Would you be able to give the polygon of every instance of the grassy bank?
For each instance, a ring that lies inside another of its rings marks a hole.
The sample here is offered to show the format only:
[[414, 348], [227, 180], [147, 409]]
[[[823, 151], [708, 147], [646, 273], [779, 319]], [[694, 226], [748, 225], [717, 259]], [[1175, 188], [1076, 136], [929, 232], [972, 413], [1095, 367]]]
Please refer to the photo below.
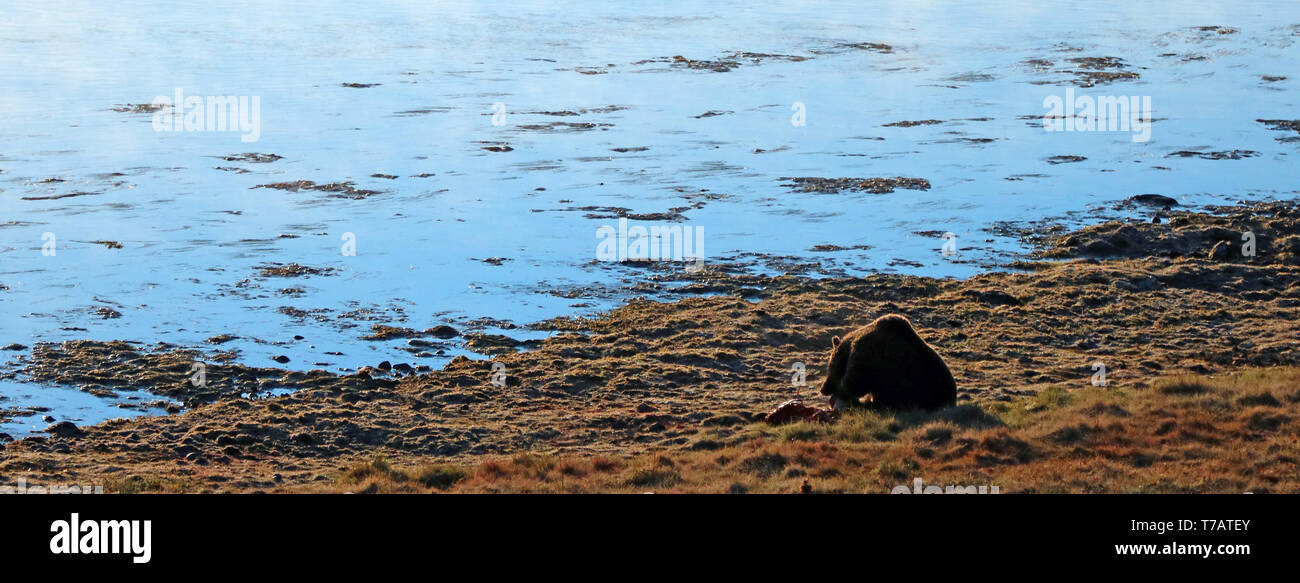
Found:
[[[682, 278], [679, 301], [635, 300], [605, 314], [537, 323], [552, 334], [531, 351], [505, 351], [489, 360], [458, 357], [441, 370], [403, 376], [367, 367], [349, 375], [220, 364], [208, 367], [208, 385], [234, 390], [194, 393], [187, 376], [194, 351], [90, 341], [35, 345], [26, 372], [34, 378], [64, 384], [127, 386], [187, 402], [181, 414], [115, 420], [0, 444], [0, 483], [96, 483], [123, 492], [371, 491], [792, 492], [807, 488], [819, 492], [885, 492], [918, 476], [928, 483], [999, 486], [1002, 492], [1184, 492], [1295, 491], [1297, 377], [1300, 310], [1300, 211], [1293, 203], [1259, 203], [1212, 212], [1171, 211], [1162, 222], [1118, 221], [1049, 237], [1045, 261], [1020, 264], [1033, 269], [991, 272], [961, 280], [887, 274], [826, 279], [734, 273], [724, 264], [662, 277]], [[932, 415], [855, 413], [830, 426], [801, 424], [775, 428], [756, 423], [762, 414], [793, 396], [815, 399], [832, 338], [889, 313], [904, 314], [946, 361], [958, 383], [958, 406]], [[264, 399], [239, 398], [240, 389], [265, 384], [295, 388], [292, 394]], [[1248, 227], [1260, 243], [1255, 256], [1226, 251]], [[809, 386], [792, 388], [790, 371], [803, 363]], [[1106, 388], [1091, 385], [1098, 362], [1106, 368]], [[492, 383], [495, 364], [505, 366], [505, 386]]]
[[418, 462], [398, 469], [385, 459], [356, 462], [320, 491], [377, 492], [543, 492], [556, 493], [633, 492], [778, 493], [884, 493], [921, 477], [926, 484], [999, 486], [1002, 493], [1181, 493], [1300, 492], [1300, 476], [1295, 465], [1300, 457], [1300, 367], [1252, 370], [1219, 378], [1175, 377], [1160, 380], [1147, 389], [1050, 389], [1010, 402], [959, 405], [932, 413], [852, 412], [833, 425], [803, 422], [774, 427], [755, 424], [752, 439], [726, 447], [704, 435], [687, 450], [627, 457], [519, 454], [466, 465]]

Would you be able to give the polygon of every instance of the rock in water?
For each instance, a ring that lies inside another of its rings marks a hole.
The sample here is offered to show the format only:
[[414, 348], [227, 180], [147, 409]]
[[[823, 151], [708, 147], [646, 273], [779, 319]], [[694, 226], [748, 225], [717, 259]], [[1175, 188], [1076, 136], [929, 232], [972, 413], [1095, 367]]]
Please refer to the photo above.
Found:
[[1174, 198], [1158, 194], [1140, 194], [1129, 197], [1129, 200], [1135, 203], [1155, 207], [1167, 208], [1179, 205], [1178, 201]]
[[918, 336], [906, 318], [900, 315], [886, 315], [844, 337], [834, 337], [827, 374], [820, 393], [833, 397], [837, 403], [862, 404], [868, 400], [871, 406], [890, 409], [922, 409], [931, 410], [954, 404], [956, 399], [956, 384], [951, 372], [933, 348]]

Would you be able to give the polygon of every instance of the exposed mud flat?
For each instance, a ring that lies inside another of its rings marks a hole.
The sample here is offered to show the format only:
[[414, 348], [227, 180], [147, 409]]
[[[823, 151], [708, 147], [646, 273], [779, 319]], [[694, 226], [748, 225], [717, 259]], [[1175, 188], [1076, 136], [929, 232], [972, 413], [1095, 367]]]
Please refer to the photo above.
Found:
[[606, 123], [584, 122], [551, 122], [543, 124], [523, 124], [515, 126], [518, 130], [536, 132], [579, 132], [597, 130], [604, 130], [613, 126], [613, 124]]
[[220, 159], [230, 162], [241, 162], [263, 164], [271, 163], [282, 159], [283, 157], [275, 154], [267, 153], [262, 153], [250, 152], [225, 156]]
[[[1067, 391], [1089, 387], [1100, 362], [1112, 387], [1142, 392], [1160, 375], [1216, 375], [1248, 368], [1300, 364], [1295, 321], [1300, 321], [1300, 271], [1293, 248], [1300, 217], [1294, 202], [1215, 208], [1211, 213], [1172, 211], [1165, 222], [1109, 223], [1062, 235], [1041, 253], [1049, 257], [1077, 257], [1078, 241], [1107, 240], [1123, 251], [1113, 258], [1024, 263], [1025, 272], [991, 273], [961, 280], [892, 275], [816, 280], [794, 276], [732, 278], [709, 269], [682, 274], [718, 294], [669, 302], [634, 301], [599, 317], [553, 319], [534, 326], [556, 333], [525, 352], [506, 351], [490, 361], [456, 358], [442, 370], [402, 375], [372, 369], [345, 376], [215, 364], [208, 367], [209, 388], [198, 392], [187, 379], [198, 354], [166, 347], [147, 353], [124, 343], [77, 343], [33, 348], [28, 373], [60, 382], [108, 389], [125, 384], [186, 401], [192, 408], [179, 415], [121, 420], [83, 428], [60, 426], [49, 435], [10, 442], [0, 454], [0, 475], [37, 482], [98, 480], [122, 485], [144, 480], [158, 488], [194, 491], [318, 488], [340, 479], [339, 464], [380, 454], [394, 460], [436, 459], [464, 463], [489, 455], [530, 451], [578, 455], [628, 456], [644, 452], [694, 451], [737, 446], [764, 435], [756, 420], [774, 405], [794, 396], [813, 398], [831, 338], [886, 313], [904, 313], [949, 363], [963, 403], [996, 404], [1048, 390]], [[1251, 257], [1209, 256], [1226, 226], [1254, 228], [1260, 250]], [[798, 362], [806, 366], [808, 387], [791, 387], [791, 372]], [[273, 388], [293, 389], [292, 395], [246, 398]], [[482, 342], [510, 346], [512, 339], [484, 338]], [[1121, 232], [1127, 245], [1113, 243]]]
[[1056, 76], [1051, 80], [1035, 81], [1036, 84], [1059, 84], [1062, 76], [1068, 77], [1075, 86], [1086, 88], [1109, 84], [1119, 81], [1130, 81], [1139, 79], [1140, 75], [1122, 58], [1111, 56], [1089, 56], [1087, 57], [1068, 57], [1059, 62], [1046, 58], [1034, 58], [1025, 60], [1022, 65], [1035, 72]]
[[273, 263], [259, 267], [258, 275], [261, 277], [293, 277], [316, 276], [326, 276], [334, 274], [336, 270], [328, 267], [322, 268], [311, 267], [300, 265], [296, 263], [284, 264]]
[[119, 113], [144, 114], [151, 114], [171, 109], [171, 105], [149, 104], [121, 104], [113, 107], [112, 110]]
[[[890, 54], [894, 52], [894, 47], [886, 43], [874, 42], [841, 42], [812, 48], [808, 51], [812, 55], [803, 55], [736, 50], [726, 52], [713, 59], [699, 59], [678, 55], [649, 58], [631, 62], [627, 65], [638, 71], [646, 71], [648, 66], [665, 65], [671, 70], [700, 71], [718, 73], [727, 73], [741, 68], [773, 63], [798, 63], [813, 59], [818, 56], [831, 56], [854, 52], [867, 52], [881, 54]], [[581, 66], [559, 70], [576, 72], [585, 75], [602, 75], [617, 69], [618, 64], [608, 63], [604, 65], [592, 66]]]
[[667, 64], [673, 67], [694, 70], [704, 70], [721, 73], [728, 72], [745, 65], [757, 65], [767, 61], [801, 62], [810, 58], [805, 56], [735, 51], [713, 60], [700, 60], [688, 58], [680, 55], [643, 60], [632, 63], [632, 65], [643, 65], [659, 63]]
[[306, 191], [314, 191], [332, 193], [342, 197], [357, 199], [363, 199], [381, 192], [382, 191], [357, 188], [353, 182], [347, 181], [319, 184], [309, 180], [297, 180], [299, 181], [264, 184], [251, 187], [255, 189], [264, 188], [293, 192]]
[[[1269, 129], [1277, 131], [1292, 131], [1298, 135], [1282, 136], [1275, 138], [1277, 142], [1288, 143], [1300, 142], [1300, 120], [1264, 119], [1258, 119], [1255, 121], [1266, 125]], [[1286, 78], [1284, 77], [1274, 80], [1281, 80]]]
[[1194, 157], [1207, 160], [1238, 160], [1258, 156], [1258, 152], [1250, 150], [1201, 151], [1181, 150], [1166, 155], [1169, 157], [1180, 157], [1187, 158]]
[[[223, 364], [234, 356], [220, 352], [204, 354], [194, 350], [162, 345], [146, 348], [123, 342], [70, 341], [58, 344], [39, 344], [33, 347], [29, 366], [22, 371], [33, 380], [77, 387], [82, 391], [108, 398], [114, 397], [114, 389], [143, 390], [191, 406], [227, 398], [261, 397], [277, 390], [296, 390], [312, 386], [325, 380], [334, 381], [339, 376], [323, 371], [301, 372]], [[203, 365], [203, 378], [199, 381], [196, 365]], [[79, 363], [91, 363], [88, 367]]]
[[902, 177], [886, 178], [831, 178], [809, 177], [782, 178], [790, 182], [782, 185], [805, 192], [812, 192], [826, 194], [834, 194], [846, 191], [866, 192], [873, 194], [884, 194], [891, 193], [900, 188], [912, 190], [930, 190], [930, 182], [923, 178]]
[[[1090, 227], [1057, 239], [1052, 248], [1038, 252], [1038, 256], [1054, 258], [1090, 257], [1102, 258], [1156, 256], [1174, 259], [1198, 257], [1244, 264], [1260, 263], [1293, 265], [1300, 264], [1300, 232], [1296, 214], [1297, 209], [1294, 203], [1255, 203], [1250, 205], [1212, 207], [1209, 213], [1183, 210], [1170, 210], [1159, 214], [1152, 224], [1110, 222]], [[1177, 203], [1165, 196], [1158, 206], [1167, 208]]]

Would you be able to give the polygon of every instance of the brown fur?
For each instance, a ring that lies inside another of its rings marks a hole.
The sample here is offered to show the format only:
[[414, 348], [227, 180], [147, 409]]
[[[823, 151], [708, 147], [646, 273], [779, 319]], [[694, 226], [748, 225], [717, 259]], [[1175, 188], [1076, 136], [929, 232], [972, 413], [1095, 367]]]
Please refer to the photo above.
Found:
[[918, 408], [931, 410], [954, 404], [956, 399], [956, 383], [949, 369], [934, 349], [918, 336], [907, 319], [899, 315], [886, 315], [850, 333], [843, 338], [833, 337], [827, 375], [820, 390], [823, 395], [834, 395], [838, 402], [850, 404], [865, 403], [869, 394], [871, 406], [892, 409]]

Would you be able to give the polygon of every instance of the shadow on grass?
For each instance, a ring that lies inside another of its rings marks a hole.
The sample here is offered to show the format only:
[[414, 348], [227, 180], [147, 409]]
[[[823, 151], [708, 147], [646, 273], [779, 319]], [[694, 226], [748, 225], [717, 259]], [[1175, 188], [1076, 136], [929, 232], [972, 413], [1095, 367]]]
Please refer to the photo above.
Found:
[[831, 440], [858, 443], [895, 441], [901, 431], [934, 423], [947, 423], [962, 429], [985, 429], [1001, 427], [1006, 425], [999, 417], [973, 404], [961, 404], [930, 412], [915, 410], [894, 411], [862, 408], [844, 411], [835, 423], [827, 424], [805, 421], [787, 424], [772, 429], [779, 441], [808, 441]]
[[1001, 427], [1006, 424], [998, 417], [973, 404], [963, 404], [943, 408], [933, 412], [929, 412], [914, 410], [894, 412], [894, 418], [903, 429], [915, 427], [935, 422], [946, 422], [964, 429], [987, 429]]

